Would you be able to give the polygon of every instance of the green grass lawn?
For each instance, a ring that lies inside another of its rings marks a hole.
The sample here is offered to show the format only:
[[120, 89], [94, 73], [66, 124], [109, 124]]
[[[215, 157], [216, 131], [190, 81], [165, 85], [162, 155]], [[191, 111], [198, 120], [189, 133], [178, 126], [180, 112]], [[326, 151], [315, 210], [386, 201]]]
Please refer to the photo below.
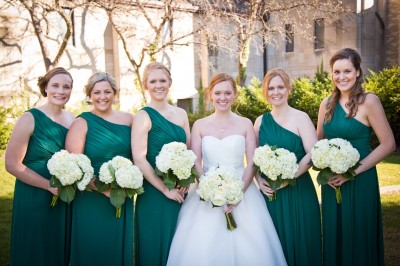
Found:
[[[384, 229], [385, 255], [385, 265], [390, 266], [398, 265], [400, 258], [400, 253], [398, 252], [400, 249], [400, 192], [385, 194], [381, 194], [382, 208], [382, 213]], [[12, 201], [15, 178], [6, 172], [4, 166], [4, 151], [0, 151], [0, 265], [9, 265], [9, 250], [10, 228], [12, 209]], [[396, 153], [386, 158], [383, 162], [379, 163], [377, 167], [378, 169], [380, 186], [385, 186], [400, 185], [400, 153]], [[316, 172], [312, 171], [312, 175], [315, 180]], [[317, 185], [317, 192], [319, 189]]]

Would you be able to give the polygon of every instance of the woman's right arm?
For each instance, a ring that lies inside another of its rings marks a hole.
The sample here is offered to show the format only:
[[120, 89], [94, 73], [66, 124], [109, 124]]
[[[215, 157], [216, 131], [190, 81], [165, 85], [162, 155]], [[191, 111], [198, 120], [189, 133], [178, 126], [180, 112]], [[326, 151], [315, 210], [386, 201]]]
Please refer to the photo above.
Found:
[[85, 146], [86, 141], [86, 137], [88, 129], [86, 120], [82, 118], [77, 118], [72, 124], [68, 131], [66, 138], [65, 144], [65, 148], [68, 152], [76, 154], [83, 154]]
[[323, 130], [323, 125], [325, 118], [326, 110], [326, 106], [328, 98], [325, 98], [321, 103], [319, 109], [317, 127], [317, 136], [318, 140], [324, 139], [325, 138], [325, 134]]
[[178, 189], [168, 189], [160, 178], [156, 174], [154, 170], [146, 158], [147, 152], [148, 137], [148, 133], [151, 128], [151, 123], [150, 119], [148, 115], [145, 111], [139, 111], [134, 117], [132, 126], [131, 141], [132, 154], [134, 163], [140, 169], [143, 174], [144, 178], [152, 185], [161, 192], [168, 198], [176, 201], [180, 203], [184, 201], [183, 195], [180, 194]]
[[38, 174], [34, 171], [29, 168], [22, 163], [27, 151], [30, 138], [34, 130], [34, 119], [31, 113], [26, 112], [19, 118], [11, 134], [7, 147], [5, 155], [5, 167], [7, 171], [21, 181], [29, 185], [37, 187], [48, 191], [55, 195], [59, 194], [57, 188], [50, 187], [50, 183], [48, 179], [45, 178]]

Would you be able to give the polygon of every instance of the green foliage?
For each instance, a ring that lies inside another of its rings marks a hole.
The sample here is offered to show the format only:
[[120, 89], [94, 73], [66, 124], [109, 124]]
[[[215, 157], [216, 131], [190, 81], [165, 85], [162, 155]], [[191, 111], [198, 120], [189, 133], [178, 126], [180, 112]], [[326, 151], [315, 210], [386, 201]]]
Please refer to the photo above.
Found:
[[367, 92], [372, 92], [378, 96], [384, 108], [386, 116], [389, 122], [395, 137], [398, 146], [400, 143], [400, 66], [395, 66], [390, 69], [384, 69], [377, 73], [370, 71], [371, 75], [367, 78], [365, 84], [364, 82], [364, 87]]
[[199, 96], [198, 105], [198, 112], [200, 115], [204, 114], [205, 110], [204, 97], [204, 90], [202, 82], [202, 79], [200, 79], [200, 85], [198, 91]]
[[303, 111], [307, 113], [310, 117], [315, 126], [317, 124], [319, 107], [321, 102], [325, 98], [331, 93], [332, 89], [332, 82], [329, 76], [328, 72], [324, 71], [322, 65], [318, 67], [313, 81], [307, 77], [298, 78], [293, 81], [293, 90], [289, 99], [289, 105], [295, 108]]
[[236, 100], [233, 105], [233, 110], [238, 114], [245, 117], [249, 118], [253, 123], [256, 119], [256, 118], [266, 112], [271, 110], [271, 108], [264, 99], [261, 86], [261, 81], [254, 77], [252, 77], [251, 84], [247, 87], [239, 87], [238, 90], [239, 94]]
[[24, 113], [23, 112], [30, 108], [29, 99], [29, 92], [20, 92], [11, 97], [10, 103], [9, 107], [0, 106], [0, 150], [6, 149], [7, 144], [16, 120], [20, 116]]
[[13, 128], [13, 124], [9, 121], [9, 117], [8, 115], [10, 111], [9, 108], [7, 108], [0, 106], [0, 150], [4, 150], [6, 147]]

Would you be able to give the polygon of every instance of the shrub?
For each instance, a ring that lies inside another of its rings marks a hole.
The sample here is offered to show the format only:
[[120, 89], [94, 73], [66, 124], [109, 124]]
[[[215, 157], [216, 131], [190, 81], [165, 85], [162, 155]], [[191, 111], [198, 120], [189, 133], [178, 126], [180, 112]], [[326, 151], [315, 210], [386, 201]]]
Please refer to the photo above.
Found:
[[307, 113], [310, 117], [315, 126], [316, 126], [318, 118], [319, 107], [322, 100], [330, 94], [332, 90], [332, 82], [327, 71], [323, 71], [322, 64], [318, 68], [313, 81], [308, 78], [309, 77], [304, 77], [293, 80], [293, 90], [290, 96], [288, 101], [290, 106], [297, 109], [301, 110]]
[[256, 118], [266, 112], [271, 110], [271, 108], [264, 99], [261, 86], [261, 81], [254, 77], [253, 77], [249, 86], [247, 87], [238, 87], [239, 94], [237, 98], [232, 107], [233, 111], [242, 116], [249, 118], [253, 123], [256, 119]]
[[370, 76], [366, 80], [364, 87], [367, 92], [372, 92], [376, 94], [379, 98], [384, 108], [386, 116], [394, 134], [396, 142], [398, 146], [400, 143], [400, 66], [395, 66], [390, 69], [384, 69], [377, 73], [370, 70]]
[[4, 150], [6, 147], [13, 128], [13, 124], [9, 121], [9, 118], [10, 108], [7, 108], [0, 106], [0, 150]]

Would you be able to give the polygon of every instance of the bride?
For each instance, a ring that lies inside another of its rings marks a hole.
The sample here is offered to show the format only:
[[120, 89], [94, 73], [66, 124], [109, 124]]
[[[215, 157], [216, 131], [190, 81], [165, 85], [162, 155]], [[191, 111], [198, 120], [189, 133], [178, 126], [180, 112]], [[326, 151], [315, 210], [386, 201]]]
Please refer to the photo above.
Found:
[[[192, 130], [191, 147], [197, 156], [196, 169], [200, 176], [211, 167], [225, 166], [233, 167], [242, 174], [242, 178], [245, 184], [244, 189], [245, 193], [241, 202], [235, 206], [230, 205], [225, 208], [212, 208], [212, 203], [201, 201], [196, 191], [197, 185], [192, 187], [180, 211], [177, 228], [172, 242], [167, 265], [173, 266], [186, 265], [250, 265], [287, 265], [284, 256], [279, 239], [261, 193], [253, 183], [254, 170], [252, 158], [256, 147], [256, 139], [252, 124], [249, 119], [234, 114], [231, 110], [231, 106], [237, 95], [236, 85], [234, 79], [225, 73], [218, 73], [211, 78], [209, 89], [209, 95], [215, 109], [214, 113], [209, 116], [195, 122]], [[232, 212], [237, 225], [236, 230], [228, 231], [224, 212]], [[243, 167], [244, 155], [247, 162], [247, 167]]]

